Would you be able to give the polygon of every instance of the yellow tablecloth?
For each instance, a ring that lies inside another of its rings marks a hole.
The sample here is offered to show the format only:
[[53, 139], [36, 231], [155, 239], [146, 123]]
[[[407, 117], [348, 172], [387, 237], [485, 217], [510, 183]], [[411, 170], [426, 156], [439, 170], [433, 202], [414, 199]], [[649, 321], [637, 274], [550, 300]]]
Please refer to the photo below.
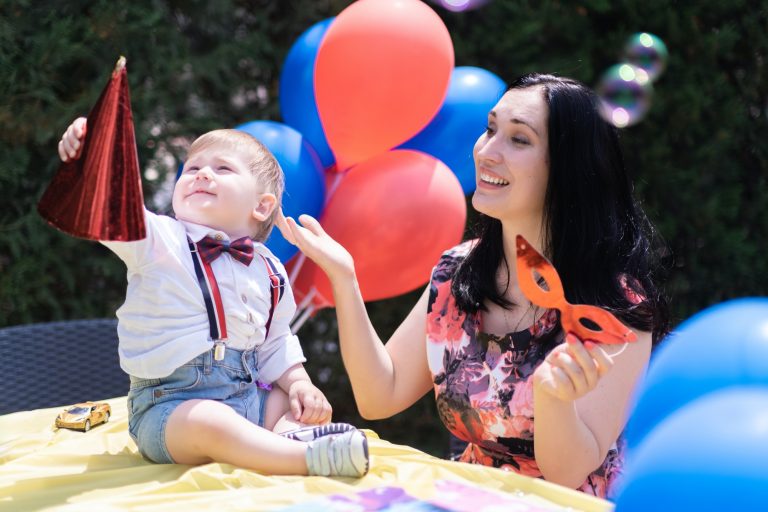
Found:
[[492, 498], [498, 496], [500, 506], [512, 499], [530, 504], [532, 509], [595, 512], [611, 511], [613, 504], [550, 483], [486, 467], [440, 460], [408, 446], [391, 444], [370, 431], [371, 472], [362, 479], [310, 477], [273, 477], [225, 464], [211, 464], [196, 466], [153, 464], [142, 458], [127, 432], [127, 415], [125, 397], [108, 400], [114, 413], [109, 423], [95, 427], [87, 433], [53, 428], [53, 421], [61, 408], [43, 409], [0, 416], [0, 510], [114, 511], [126, 510], [191, 512], [197, 510], [235, 511], [274, 510], [304, 504], [309, 509], [323, 509], [314, 505], [332, 495], [348, 495], [353, 498], [366, 490], [392, 488], [402, 488], [407, 494], [422, 500], [430, 500], [442, 491], [445, 502], [445, 484], [474, 488]]

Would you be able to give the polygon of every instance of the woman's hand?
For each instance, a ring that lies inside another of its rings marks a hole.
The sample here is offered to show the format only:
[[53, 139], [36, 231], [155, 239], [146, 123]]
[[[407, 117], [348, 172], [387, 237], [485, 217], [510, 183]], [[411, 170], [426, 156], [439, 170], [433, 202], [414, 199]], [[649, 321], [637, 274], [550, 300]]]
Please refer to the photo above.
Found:
[[292, 383], [288, 391], [290, 408], [295, 419], [305, 424], [324, 424], [331, 421], [332, 409], [330, 404], [322, 392], [308, 380], [299, 380]]
[[534, 387], [547, 393], [563, 401], [573, 401], [594, 390], [599, 381], [613, 366], [613, 361], [599, 345], [590, 341], [582, 343], [575, 335], [568, 333], [566, 337], [566, 343], [560, 345], [551, 351], [534, 373]]
[[83, 139], [86, 133], [86, 117], [79, 117], [66, 130], [58, 144], [58, 151], [60, 158], [64, 163], [71, 159], [75, 160], [79, 158]]
[[300, 225], [292, 218], [284, 216], [281, 209], [278, 213], [276, 224], [285, 239], [300, 249], [303, 253], [317, 264], [328, 276], [331, 281], [337, 278], [348, 278], [354, 276], [354, 260], [348, 251], [325, 232], [319, 222], [308, 214], [299, 216]]

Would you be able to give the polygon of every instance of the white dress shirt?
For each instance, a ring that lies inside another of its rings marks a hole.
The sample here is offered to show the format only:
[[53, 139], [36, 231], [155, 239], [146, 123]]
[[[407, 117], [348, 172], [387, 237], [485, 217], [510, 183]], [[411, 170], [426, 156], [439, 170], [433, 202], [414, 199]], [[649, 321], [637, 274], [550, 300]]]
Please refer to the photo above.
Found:
[[[120, 365], [128, 374], [141, 378], [158, 378], [167, 376], [179, 367], [212, 347], [207, 313], [187, 242], [187, 234], [195, 243], [206, 236], [229, 240], [225, 233], [203, 226], [144, 211], [147, 235], [144, 240], [128, 242], [101, 241], [126, 263], [128, 284], [125, 303], [117, 310]], [[224, 252], [211, 264], [220, 292], [225, 313], [228, 338], [226, 347], [241, 350], [257, 347], [260, 382], [273, 383], [291, 366], [306, 361], [297, 337], [291, 333], [289, 324], [297, 309], [284, 266], [263, 244], [254, 241], [254, 259], [248, 267]], [[286, 281], [283, 296], [275, 309], [268, 337], [265, 341], [265, 328], [271, 301], [271, 285], [265, 265], [259, 254], [270, 257]]]

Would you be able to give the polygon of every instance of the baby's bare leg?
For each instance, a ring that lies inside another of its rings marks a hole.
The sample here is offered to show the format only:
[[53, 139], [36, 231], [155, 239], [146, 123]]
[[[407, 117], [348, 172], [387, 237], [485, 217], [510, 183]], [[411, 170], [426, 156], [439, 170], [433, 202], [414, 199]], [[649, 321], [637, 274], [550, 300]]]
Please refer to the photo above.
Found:
[[356, 428], [348, 423], [333, 423], [329, 422], [321, 425], [314, 424], [310, 425], [297, 421], [290, 409], [290, 402], [287, 394], [279, 388], [274, 388], [269, 394], [265, 406], [265, 427], [276, 433], [283, 435], [291, 439], [308, 442], [324, 436], [342, 434]]
[[308, 475], [306, 457], [307, 444], [288, 439], [256, 425], [239, 415], [227, 405], [212, 400], [189, 400], [178, 407], [171, 413], [166, 428], [166, 446], [171, 456], [176, 462], [184, 464], [201, 464], [213, 461], [233, 464], [237, 466], [275, 475]]
[[281, 389], [275, 386], [269, 393], [266, 400], [265, 409], [264, 427], [276, 433], [282, 433], [297, 429], [307, 425], [296, 420], [290, 410], [289, 396]]

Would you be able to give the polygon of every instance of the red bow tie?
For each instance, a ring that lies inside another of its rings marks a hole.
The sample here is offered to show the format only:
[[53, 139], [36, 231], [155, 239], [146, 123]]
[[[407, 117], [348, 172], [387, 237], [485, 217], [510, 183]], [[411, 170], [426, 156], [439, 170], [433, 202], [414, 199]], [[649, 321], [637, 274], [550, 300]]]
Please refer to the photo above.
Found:
[[248, 237], [243, 237], [231, 242], [216, 239], [206, 236], [197, 243], [198, 251], [205, 262], [210, 264], [223, 252], [227, 252], [235, 259], [248, 266], [253, 258], [254, 248], [252, 239]]

